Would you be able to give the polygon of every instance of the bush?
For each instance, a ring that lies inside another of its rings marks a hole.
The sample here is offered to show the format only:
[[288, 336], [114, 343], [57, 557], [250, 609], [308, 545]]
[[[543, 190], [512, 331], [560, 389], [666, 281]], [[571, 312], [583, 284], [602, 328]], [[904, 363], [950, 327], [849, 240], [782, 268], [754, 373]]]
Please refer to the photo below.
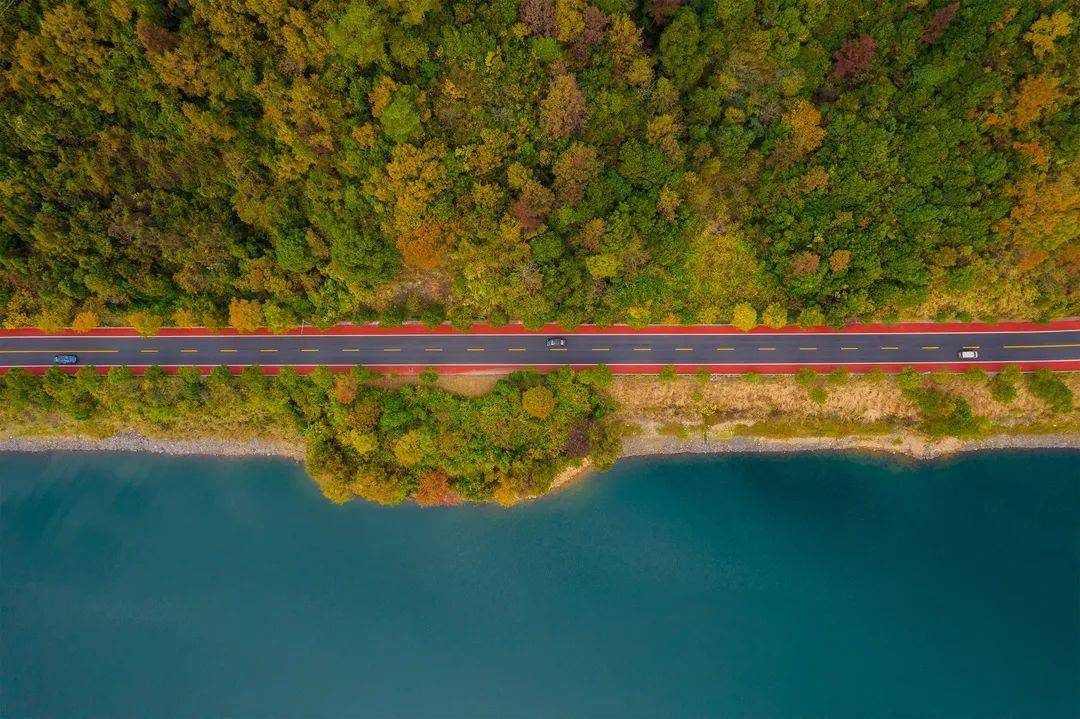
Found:
[[752, 384], [759, 384], [761, 381], [761, 377], [760, 373], [756, 372], [749, 372], [743, 375], [743, 377], [746, 382]]
[[419, 376], [422, 381], [428, 384], [433, 384], [438, 380], [439, 376], [437, 371], [433, 368], [428, 367], [422, 371]]
[[703, 385], [708, 384], [711, 378], [711, 373], [707, 369], [703, 368], [698, 368], [695, 373], [695, 378], [698, 383]]
[[1000, 403], [1007, 404], [1013, 402], [1017, 396], [1017, 384], [1021, 376], [1019, 368], [1013, 365], [996, 374], [988, 383], [991, 395], [993, 399]]
[[676, 379], [677, 375], [676, 368], [672, 365], [665, 365], [659, 373], [659, 380], [666, 382], [670, 382]]
[[905, 367], [897, 376], [897, 382], [903, 389], [910, 390], [917, 388], [921, 382], [921, 376], [918, 371], [911, 367]]
[[818, 404], [825, 404], [828, 398], [828, 393], [825, 388], [819, 385], [817, 385], [810, 388], [808, 392], [809, 399]]
[[817, 374], [814, 369], [807, 367], [799, 370], [794, 376], [795, 381], [801, 385], [805, 386], [809, 386], [815, 383], [817, 379]]
[[963, 438], [980, 436], [988, 430], [990, 425], [987, 419], [974, 415], [969, 404], [965, 399], [956, 397], [936, 389], [905, 390], [905, 394], [917, 402], [923, 417], [921, 428], [924, 432], [932, 437], [940, 437], [949, 436]]
[[873, 368], [863, 374], [862, 377], [865, 381], [873, 383], [880, 383], [884, 378], [884, 372], [878, 368]]
[[757, 313], [755, 309], [747, 303], [740, 303], [734, 306], [733, 314], [732, 325], [738, 329], [745, 331], [752, 329], [757, 325]]
[[832, 384], [840, 386], [847, 384], [850, 377], [850, 373], [846, 368], [840, 367], [829, 373], [828, 377], [828, 381]]
[[1027, 387], [1032, 394], [1045, 402], [1054, 413], [1065, 413], [1072, 410], [1074, 398], [1071, 389], [1057, 376], [1050, 369], [1041, 369], [1027, 376]]
[[987, 373], [980, 368], [974, 367], [968, 367], [963, 373], [964, 380], [973, 384], [985, 382], [987, 378]]

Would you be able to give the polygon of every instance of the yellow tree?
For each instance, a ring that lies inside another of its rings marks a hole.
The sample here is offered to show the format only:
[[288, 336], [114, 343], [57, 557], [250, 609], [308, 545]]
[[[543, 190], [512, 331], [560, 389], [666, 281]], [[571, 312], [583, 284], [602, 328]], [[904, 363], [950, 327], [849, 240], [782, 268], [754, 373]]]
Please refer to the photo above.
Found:
[[536, 386], [525, 391], [522, 396], [522, 406], [526, 413], [535, 418], [542, 419], [548, 417], [553, 410], [555, 405], [555, 401], [553, 393], [548, 388], [541, 386]]
[[263, 326], [263, 315], [261, 303], [257, 300], [232, 299], [230, 303], [229, 310], [229, 324], [239, 332], [244, 333], [254, 332]]
[[71, 326], [74, 331], [80, 333], [86, 333], [99, 326], [99, 317], [94, 311], [83, 311], [75, 315]]

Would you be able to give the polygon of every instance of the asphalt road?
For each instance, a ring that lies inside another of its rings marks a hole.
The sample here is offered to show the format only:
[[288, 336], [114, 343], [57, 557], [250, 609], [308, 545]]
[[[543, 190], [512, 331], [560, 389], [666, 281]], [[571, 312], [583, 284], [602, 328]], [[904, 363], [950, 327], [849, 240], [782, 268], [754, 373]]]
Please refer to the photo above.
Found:
[[836, 365], [957, 363], [960, 350], [971, 348], [979, 354], [973, 363], [1080, 361], [1080, 330], [1049, 331], [980, 332], [735, 334], [671, 334], [653, 333], [603, 334], [566, 334], [566, 349], [548, 349], [545, 335], [503, 334], [449, 334], [232, 336], [86, 337], [0, 337], [0, 366], [49, 366], [55, 353], [77, 354], [81, 365], [109, 366], [186, 365], [317, 365], [442, 366], [573, 365], [604, 364], [613, 365]]

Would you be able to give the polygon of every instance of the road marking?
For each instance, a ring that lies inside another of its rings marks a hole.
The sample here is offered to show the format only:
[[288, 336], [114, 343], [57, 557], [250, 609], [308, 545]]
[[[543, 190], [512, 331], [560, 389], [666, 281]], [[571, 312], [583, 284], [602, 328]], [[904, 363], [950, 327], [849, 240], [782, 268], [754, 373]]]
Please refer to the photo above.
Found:
[[238, 351], [235, 349], [220, 349], [219, 352], [224, 353], [235, 353]]
[[592, 351], [605, 352], [609, 351], [611, 349], [606, 347], [600, 348], [602, 347], [595, 347], [597, 348], [592, 348]]
[[319, 349], [315, 348], [303, 348], [299, 351], [304, 352], [311, 353], [315, 352], [319, 352]]
[[937, 350], [941, 348], [938, 346], [922, 346], [923, 351], [924, 350]]
[[563, 347], [548, 347], [549, 351], [567, 351], [567, 348]]
[[735, 347], [718, 347], [717, 346], [716, 351], [734, 351]]
[[467, 352], [483, 352], [485, 348], [477, 348], [469, 347], [471, 348], [467, 348]]
[[1020, 345], [1002, 345], [1006, 349], [1018, 349], [1041, 348], [1071, 348], [1080, 347], [1080, 343], [1073, 343], [1069, 344], [1042, 344]]
[[800, 352], [801, 351], [815, 351], [818, 349], [815, 347], [799, 347]]
[[361, 350], [357, 348], [345, 348], [340, 351], [344, 352], [360, 352]]
[[441, 348], [434, 348], [430, 347], [425, 349], [426, 352], [441, 352], [444, 350]]
[[882, 346], [881, 349], [884, 350], [900, 350], [899, 346]]
[[512, 347], [507, 349], [509, 350], [507, 351], [516, 352], [521, 352], [525, 351], [525, 348], [521, 347]]
[[856, 347], [841, 347], [842, 352], [843, 351], [856, 351], [860, 348]]
[[275, 353], [279, 351], [276, 349], [260, 349], [260, 352], [265, 353]]
[[142, 353], [157, 353], [160, 351], [156, 349], [143, 349], [139, 351]]
[[962, 349], [980, 349], [980, 345], [966, 345], [962, 347], [964, 348]]
[[758, 347], [757, 349], [760, 351], [774, 351], [777, 349], [774, 347]]
[[198, 353], [198, 349], [181, 349], [180, 352], [183, 353]]
[[400, 348], [383, 348], [384, 353], [385, 352], [401, 352]]
[[635, 347], [634, 346], [633, 351], [651, 351], [651, 347]]
[[685, 347], [677, 347], [676, 346], [675, 351], [686, 352], [694, 351], [693, 350], [693, 348]]

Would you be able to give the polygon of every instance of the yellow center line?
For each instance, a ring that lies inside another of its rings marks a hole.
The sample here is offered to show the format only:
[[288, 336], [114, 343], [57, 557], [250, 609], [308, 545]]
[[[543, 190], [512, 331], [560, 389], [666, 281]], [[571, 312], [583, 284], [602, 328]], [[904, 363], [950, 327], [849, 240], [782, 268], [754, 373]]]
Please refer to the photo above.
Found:
[[967, 345], [963, 346], [963, 349], [978, 349], [981, 347], [978, 345]]
[[610, 348], [604, 347], [596, 347], [591, 349], [593, 350], [591, 351], [605, 352], [610, 350]]
[[521, 347], [510, 347], [512, 348], [508, 348], [508, 351], [516, 352], [520, 352], [525, 351], [525, 348]]
[[551, 347], [550, 346], [549, 351], [567, 351], [567, 349], [566, 348], [558, 347]]
[[735, 347], [718, 347], [717, 346], [716, 351], [734, 351]]
[[923, 351], [924, 350], [937, 350], [941, 348], [938, 346], [922, 346]]
[[1041, 344], [1019, 345], [1003, 345], [1004, 348], [1009, 349], [1047, 348], [1071, 348], [1080, 347], [1080, 343], [1073, 343], [1069, 344]]
[[383, 348], [384, 353], [385, 352], [401, 352], [400, 348]]
[[198, 353], [198, 349], [181, 349], [180, 352], [183, 353]]
[[693, 348], [683, 347], [677, 347], [676, 346], [675, 351], [686, 352], [693, 351]]
[[308, 352], [310, 353], [315, 352], [319, 352], [319, 349], [315, 348], [303, 348], [299, 351], [304, 352]]
[[260, 349], [260, 352], [265, 353], [275, 353], [279, 351], [276, 349]]
[[139, 351], [142, 353], [157, 353], [160, 351], [156, 349], [143, 349]]
[[444, 350], [441, 348], [436, 348], [430, 347], [425, 349], [426, 352], [441, 352]]
[[483, 352], [485, 348], [477, 348], [469, 347], [471, 348], [467, 348], [467, 352]]
[[882, 346], [881, 349], [884, 350], [898, 350], [901, 349], [897, 346]]
[[815, 347], [799, 347], [800, 352], [801, 351], [815, 351], [818, 349]]
[[842, 352], [843, 351], [856, 351], [860, 348], [856, 347], [841, 347]]
[[220, 354], [221, 353], [236, 353], [237, 351], [236, 349], [232, 349], [226, 348], [224, 349], [219, 349]]

